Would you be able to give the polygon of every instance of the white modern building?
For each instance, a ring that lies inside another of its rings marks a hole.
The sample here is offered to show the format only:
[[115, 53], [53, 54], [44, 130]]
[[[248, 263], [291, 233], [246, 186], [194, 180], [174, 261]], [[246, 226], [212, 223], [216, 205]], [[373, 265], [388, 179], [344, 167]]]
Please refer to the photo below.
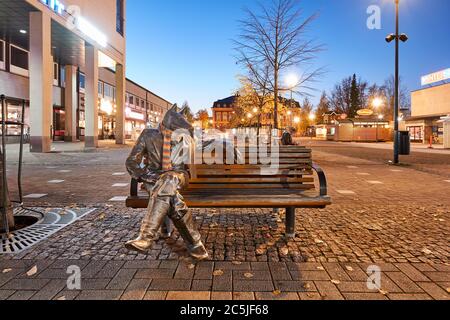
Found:
[[[157, 121], [170, 106], [169, 102], [126, 78], [126, 26], [125, 22], [126, 0], [0, 0], [0, 95], [26, 100], [27, 104], [25, 115], [26, 122], [30, 129], [30, 147], [32, 152], [50, 152], [53, 140], [64, 140], [68, 142], [85, 141], [86, 148], [97, 148], [99, 138], [114, 138], [118, 144], [122, 144], [138, 130]], [[18, 118], [21, 110], [13, 100], [7, 104], [7, 114], [9, 119]], [[13, 127], [8, 127], [8, 135], [18, 134]]]
[[450, 68], [421, 77], [422, 88], [411, 93], [411, 117], [406, 120], [406, 128], [410, 133], [412, 141], [428, 144], [431, 142], [434, 144], [443, 144], [445, 148], [450, 148], [450, 136], [448, 123], [448, 119], [450, 115]]

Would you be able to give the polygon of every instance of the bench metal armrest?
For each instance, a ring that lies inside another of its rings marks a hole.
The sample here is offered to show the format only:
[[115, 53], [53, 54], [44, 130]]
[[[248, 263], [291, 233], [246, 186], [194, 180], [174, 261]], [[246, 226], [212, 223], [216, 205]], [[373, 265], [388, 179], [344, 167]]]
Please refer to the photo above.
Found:
[[131, 181], [130, 190], [130, 194], [133, 198], [134, 197], [138, 196], [138, 187], [139, 183], [136, 179], [132, 179]]
[[328, 195], [327, 184], [327, 180], [324, 172], [321, 168], [321, 167], [314, 163], [312, 165], [313, 170], [316, 171], [317, 175], [318, 175], [320, 186], [320, 196], [326, 196]]

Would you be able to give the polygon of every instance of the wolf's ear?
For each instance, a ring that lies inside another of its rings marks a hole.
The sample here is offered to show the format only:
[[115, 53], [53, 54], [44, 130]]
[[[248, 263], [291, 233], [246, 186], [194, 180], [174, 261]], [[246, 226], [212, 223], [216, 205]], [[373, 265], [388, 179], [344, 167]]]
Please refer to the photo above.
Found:
[[179, 112], [179, 109], [177, 103], [176, 105], [175, 103], [169, 111]]
[[187, 117], [189, 113], [190, 109], [189, 111], [189, 106], [188, 108], [187, 106], [183, 108], [179, 113], [184, 116]]

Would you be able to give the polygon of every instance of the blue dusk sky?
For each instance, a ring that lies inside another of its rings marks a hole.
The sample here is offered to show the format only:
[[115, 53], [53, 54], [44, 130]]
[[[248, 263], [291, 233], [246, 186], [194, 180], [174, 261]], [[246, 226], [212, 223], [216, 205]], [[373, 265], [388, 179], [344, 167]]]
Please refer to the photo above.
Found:
[[[127, 76], [170, 101], [182, 104], [186, 99], [194, 111], [212, 107], [213, 102], [233, 94], [239, 86], [237, 76], [244, 71], [235, 64], [232, 40], [238, 33], [238, 20], [244, 17], [242, 7], [255, 8], [257, 0], [163, 0], [127, 0]], [[330, 91], [336, 82], [354, 73], [370, 83], [382, 84], [394, 71], [394, 45], [384, 42], [385, 36], [395, 30], [394, 0], [302, 0], [301, 4], [307, 16], [318, 11], [319, 17], [310, 28], [309, 35], [327, 48], [314, 63], [318, 67], [326, 67], [328, 72], [314, 86], [318, 90], [312, 93], [312, 100], [316, 104], [323, 90]], [[420, 89], [420, 76], [450, 67], [450, 0], [401, 0], [401, 32], [407, 33], [411, 40], [401, 46], [401, 75], [408, 90]], [[369, 5], [378, 5], [381, 9], [382, 30], [369, 30], [366, 25], [368, 17], [366, 11]]]

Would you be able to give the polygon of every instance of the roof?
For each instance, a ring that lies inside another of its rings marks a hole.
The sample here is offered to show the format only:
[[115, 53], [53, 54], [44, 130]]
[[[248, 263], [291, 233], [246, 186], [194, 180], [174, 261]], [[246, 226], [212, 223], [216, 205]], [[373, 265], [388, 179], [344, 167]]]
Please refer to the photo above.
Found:
[[219, 108], [219, 106], [220, 104], [222, 108], [222, 105], [227, 105], [231, 105], [235, 103], [237, 97], [234, 95], [229, 97], [228, 97], [224, 99], [218, 100], [215, 102], [214, 103], [213, 108]]

